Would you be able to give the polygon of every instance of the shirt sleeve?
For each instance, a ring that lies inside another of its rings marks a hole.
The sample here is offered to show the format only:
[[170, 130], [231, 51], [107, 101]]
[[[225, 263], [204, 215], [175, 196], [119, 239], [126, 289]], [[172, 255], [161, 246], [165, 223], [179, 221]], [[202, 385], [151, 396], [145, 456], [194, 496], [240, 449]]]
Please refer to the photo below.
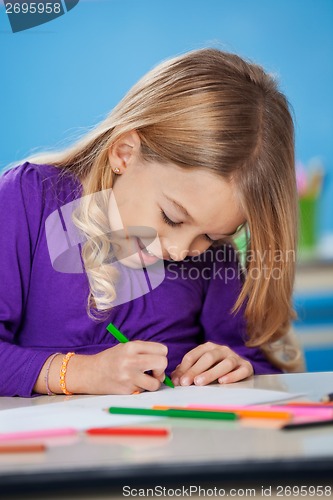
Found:
[[43, 203], [42, 180], [36, 168], [27, 163], [7, 171], [0, 178], [0, 284], [0, 364], [1, 368], [0, 387], [0, 396], [15, 396], [28, 397], [33, 394], [33, 388], [42, 366], [53, 351], [24, 348], [18, 345], [18, 338], [21, 324], [24, 320], [26, 302], [29, 291], [29, 284], [34, 252], [42, 226]]
[[250, 362], [256, 375], [265, 374], [282, 373], [279, 369], [273, 366], [265, 357], [260, 348], [247, 347], [246, 342], [248, 338], [247, 327], [244, 314], [245, 303], [237, 313], [232, 312], [233, 307], [240, 293], [243, 284], [242, 269], [237, 258], [237, 254], [230, 244], [210, 251], [208, 259], [210, 259], [202, 269], [206, 271], [201, 275], [205, 282], [205, 297], [200, 319], [204, 335], [204, 342], [212, 342], [221, 345], [225, 345]]

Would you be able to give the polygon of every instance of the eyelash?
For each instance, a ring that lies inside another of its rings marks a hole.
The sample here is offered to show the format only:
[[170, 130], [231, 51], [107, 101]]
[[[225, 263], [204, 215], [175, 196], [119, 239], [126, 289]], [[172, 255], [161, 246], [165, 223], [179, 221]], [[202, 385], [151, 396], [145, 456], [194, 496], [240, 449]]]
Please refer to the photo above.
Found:
[[183, 223], [177, 223], [173, 221], [167, 216], [163, 210], [161, 210], [161, 213], [163, 221], [167, 224], [172, 227], [180, 226]]
[[[163, 210], [161, 210], [161, 213], [163, 221], [168, 225], [172, 227], [176, 227], [181, 225], [182, 223], [183, 222], [177, 223], [173, 221], [167, 216]], [[214, 243], [214, 239], [213, 241], [209, 236], [205, 234], [204, 236], [207, 241], [212, 244]]]

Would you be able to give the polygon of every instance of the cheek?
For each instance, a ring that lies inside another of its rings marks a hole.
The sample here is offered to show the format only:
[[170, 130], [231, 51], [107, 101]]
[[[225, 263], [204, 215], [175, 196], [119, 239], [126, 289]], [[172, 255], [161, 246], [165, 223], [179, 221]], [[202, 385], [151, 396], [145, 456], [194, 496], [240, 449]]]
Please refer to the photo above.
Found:
[[[127, 203], [129, 204], [124, 204], [118, 208], [120, 214], [123, 227], [133, 227], [142, 228], [153, 229], [155, 234], [164, 235], [165, 233], [165, 229], [163, 223], [160, 218], [158, 208], [149, 208], [147, 204], [143, 204], [143, 203], [135, 205], [131, 203]], [[112, 221], [116, 219], [115, 215], [110, 213], [110, 220]], [[136, 230], [141, 234], [140, 229]]]
[[205, 252], [211, 245], [211, 243], [207, 241], [203, 237], [199, 237], [194, 240], [190, 246], [189, 251], [189, 256], [196, 256]]

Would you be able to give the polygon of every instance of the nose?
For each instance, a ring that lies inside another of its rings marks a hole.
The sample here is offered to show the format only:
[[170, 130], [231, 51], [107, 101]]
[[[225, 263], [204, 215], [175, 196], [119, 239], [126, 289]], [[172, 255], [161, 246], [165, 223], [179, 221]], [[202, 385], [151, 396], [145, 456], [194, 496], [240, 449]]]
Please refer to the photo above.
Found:
[[164, 241], [164, 248], [171, 260], [176, 261], [182, 261], [188, 256], [191, 243], [191, 238], [187, 238], [183, 236], [181, 239], [178, 235], [178, 238], [172, 239], [168, 239]]
[[189, 252], [185, 249], [181, 249], [177, 247], [173, 246], [168, 248], [168, 252], [171, 260], [173, 261], [177, 261], [178, 262], [183, 260], [187, 257]]

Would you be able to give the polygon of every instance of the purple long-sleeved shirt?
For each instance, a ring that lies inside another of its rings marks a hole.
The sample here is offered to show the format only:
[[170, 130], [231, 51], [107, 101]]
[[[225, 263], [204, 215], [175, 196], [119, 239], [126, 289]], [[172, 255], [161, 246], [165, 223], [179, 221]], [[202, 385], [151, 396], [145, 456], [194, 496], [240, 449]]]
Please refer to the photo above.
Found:
[[[251, 362], [257, 375], [280, 372], [266, 360], [260, 349], [246, 347], [246, 324], [242, 310], [236, 314], [230, 313], [242, 286], [238, 266], [229, 247], [219, 248], [219, 258], [215, 260], [216, 252], [207, 254], [206, 258], [187, 260], [180, 263], [164, 262], [165, 276], [162, 282], [152, 290], [134, 299], [115, 306], [104, 320], [97, 322], [87, 316], [86, 306], [90, 286], [85, 272], [59, 272], [49, 249], [45, 227], [46, 218], [80, 197], [81, 186], [78, 180], [68, 174], [60, 175], [60, 169], [52, 166], [26, 163], [4, 173], [0, 178], [0, 363], [2, 374], [0, 378], [0, 395], [29, 397], [34, 394], [33, 388], [43, 364], [52, 353], [73, 351], [82, 354], [94, 354], [116, 345], [117, 341], [105, 329], [110, 320], [131, 340], [139, 339], [163, 343], [168, 347], [168, 375], [172, 372], [187, 352], [199, 344], [208, 341], [227, 346]], [[128, 269], [134, 281], [140, 271]]]

